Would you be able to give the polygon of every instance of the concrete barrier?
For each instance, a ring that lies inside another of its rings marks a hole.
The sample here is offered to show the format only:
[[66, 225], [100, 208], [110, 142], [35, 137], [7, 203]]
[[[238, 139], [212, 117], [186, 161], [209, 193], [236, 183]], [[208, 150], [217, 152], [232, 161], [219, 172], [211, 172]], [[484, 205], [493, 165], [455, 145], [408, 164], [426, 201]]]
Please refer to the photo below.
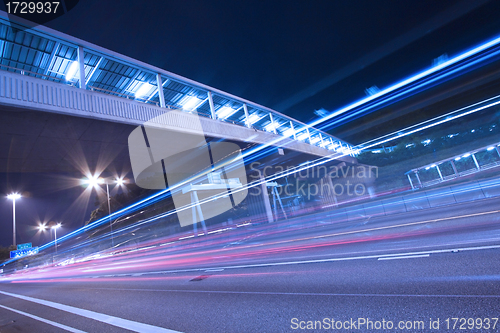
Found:
[[407, 212], [405, 204], [402, 197], [397, 197], [399, 198], [387, 199], [383, 201], [383, 203], [386, 216], [387, 215]]
[[429, 190], [425, 191], [425, 195], [426, 195], [428, 200], [431, 207], [435, 207], [440, 206], [452, 204], [456, 203], [455, 197], [454, 197], [453, 193], [449, 187], [447, 188], [442, 188]]
[[423, 209], [431, 207], [430, 206], [426, 196], [425, 193], [426, 192], [422, 193], [415, 192], [417, 193], [414, 193], [403, 196], [403, 198], [407, 212], [408, 211], [418, 210]]
[[363, 206], [364, 205], [358, 205], [354, 207], [352, 207], [352, 209], [347, 209], [347, 215], [348, 221], [353, 221], [365, 218], [366, 216]]
[[363, 218], [403, 213], [419, 210], [471, 201], [500, 196], [500, 179], [495, 179], [491, 180], [476, 181], [468, 184], [461, 184], [443, 188], [428, 190], [424, 192], [416, 191], [406, 195], [389, 199], [379, 200], [345, 208], [338, 209], [333, 211], [328, 215], [332, 222], [351, 221], [355, 221]]
[[365, 212], [366, 216], [380, 216], [385, 215], [385, 211], [384, 207], [383, 202], [369, 202], [371, 203], [366, 203], [363, 205]]
[[457, 203], [477, 200], [484, 199], [485, 196], [481, 188], [477, 182], [466, 184], [461, 184], [450, 187], [454, 195], [455, 199]]
[[498, 179], [494, 179], [492, 180], [487, 180], [479, 181], [479, 185], [480, 185], [485, 196], [486, 197], [495, 197], [500, 196], [500, 180]]

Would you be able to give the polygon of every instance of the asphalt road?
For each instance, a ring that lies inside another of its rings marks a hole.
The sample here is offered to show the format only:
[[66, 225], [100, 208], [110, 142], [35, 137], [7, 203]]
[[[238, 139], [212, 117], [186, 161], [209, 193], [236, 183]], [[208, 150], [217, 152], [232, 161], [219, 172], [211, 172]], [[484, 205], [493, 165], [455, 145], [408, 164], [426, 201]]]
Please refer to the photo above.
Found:
[[[500, 247], [499, 200], [490, 199], [464, 204], [360, 220], [355, 223], [330, 220], [327, 214], [314, 218], [315, 227], [309, 228], [299, 221], [292, 221], [285, 226], [260, 226], [181, 241], [165, 246], [154, 244], [135, 251], [64, 266], [27, 270], [0, 282], [0, 332], [56, 332], [60, 331], [111, 332], [135, 331], [142, 332], [162, 332], [161, 328], [183, 332], [261, 332], [332, 331], [331, 326], [340, 323], [344, 332], [406, 331], [411, 332], [498, 332], [500, 324], [494, 325], [500, 314]], [[439, 330], [431, 328], [430, 320], [435, 328], [439, 318]]]

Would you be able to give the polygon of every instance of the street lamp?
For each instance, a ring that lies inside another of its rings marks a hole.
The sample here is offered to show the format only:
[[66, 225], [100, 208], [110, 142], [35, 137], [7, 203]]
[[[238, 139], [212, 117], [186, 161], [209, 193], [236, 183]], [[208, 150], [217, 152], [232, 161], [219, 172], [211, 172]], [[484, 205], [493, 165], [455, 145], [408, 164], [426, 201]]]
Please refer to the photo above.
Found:
[[57, 255], [57, 229], [61, 227], [61, 223], [59, 223], [55, 225], [50, 228], [54, 230], [55, 242], [55, 252]]
[[15, 203], [16, 199], [20, 199], [21, 197], [22, 196], [18, 193], [12, 193], [7, 196], [7, 198], [12, 200], [13, 202], [13, 245], [16, 246], [16, 226], [15, 209]]
[[[106, 179], [100, 178], [98, 176], [92, 175], [94, 176], [91, 176], [86, 179], [82, 180], [82, 183], [88, 185], [88, 187], [95, 188], [99, 187], [99, 185], [104, 184], [106, 185], [107, 202], [108, 208], [108, 215], [110, 227], [111, 237], [112, 243], [112, 247], [114, 247], [114, 239], [112, 227], [112, 223], [110, 215], [111, 215], [110, 203], [109, 186], [110, 182]], [[112, 183], [116, 184], [116, 185], [120, 186], [124, 185], [126, 181], [121, 177], [117, 177]]]
[[45, 224], [47, 223], [39, 223], [39, 225], [37, 227], [40, 232], [42, 233], [49, 227]]

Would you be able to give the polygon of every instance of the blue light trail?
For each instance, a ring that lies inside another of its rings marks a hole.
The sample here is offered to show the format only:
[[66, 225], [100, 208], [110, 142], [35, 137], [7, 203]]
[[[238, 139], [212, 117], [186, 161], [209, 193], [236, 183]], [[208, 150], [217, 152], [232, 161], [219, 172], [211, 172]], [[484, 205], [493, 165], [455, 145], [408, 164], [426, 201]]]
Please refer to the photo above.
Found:
[[[437, 66], [428, 69], [358, 101], [333, 112], [326, 117], [318, 119], [307, 125], [307, 128], [315, 127], [325, 128], [359, 115], [381, 105], [395, 100], [425, 87], [429, 88], [439, 80], [450, 76], [470, 67], [486, 61], [499, 54], [500, 36], [455, 57]], [[161, 191], [142, 200], [87, 225], [59, 238], [58, 243], [108, 222], [110, 218], [117, 218], [169, 197], [171, 192], [178, 190], [183, 186], [204, 175], [209, 171], [194, 176], [175, 186]], [[496, 101], [451, 117], [450, 113], [438, 118], [449, 117], [444, 119], [435, 119], [416, 125], [407, 128], [405, 133], [398, 132], [398, 134], [392, 133], [356, 146], [356, 150], [361, 150], [394, 140], [402, 137], [487, 108], [499, 104], [500, 102]], [[319, 159], [306, 166], [289, 170], [285, 173], [277, 174], [268, 179], [261, 180], [248, 184], [247, 188], [257, 186], [263, 183], [278, 179], [306, 169], [317, 166], [347, 155], [347, 153], [335, 153], [327, 157]], [[246, 151], [243, 157], [250, 158], [268, 153], [281, 141], [288, 138], [280, 138]], [[140, 223], [145, 223], [173, 214], [171, 211], [147, 220]], [[53, 241], [38, 247], [41, 251], [55, 245], [55, 242]], [[199, 203], [202, 204], [218, 198], [213, 196]], [[179, 208], [188, 210], [192, 205]], [[364, 105], [368, 105], [360, 110], [355, 109]], [[451, 113], [458, 113], [462, 108]], [[328, 121], [336, 118], [332, 123]], [[225, 163], [229, 165], [232, 161]]]

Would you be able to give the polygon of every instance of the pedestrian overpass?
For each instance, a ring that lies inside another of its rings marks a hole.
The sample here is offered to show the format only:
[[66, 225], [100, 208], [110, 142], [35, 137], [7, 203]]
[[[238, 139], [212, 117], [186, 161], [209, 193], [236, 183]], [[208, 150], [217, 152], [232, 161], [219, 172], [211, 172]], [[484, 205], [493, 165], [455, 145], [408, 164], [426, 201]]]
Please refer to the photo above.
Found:
[[12, 24], [5, 12], [0, 12], [0, 104], [3, 110], [21, 109], [39, 111], [136, 126], [154, 119], [161, 119], [161, 127], [168, 130], [188, 133], [193, 131], [193, 117], [199, 117], [205, 136], [255, 144], [265, 144], [271, 142], [276, 146], [283, 147], [296, 152], [322, 157], [337, 152], [341, 153], [339, 159], [348, 162], [355, 162], [355, 153], [348, 143], [271, 109], [103, 48], [42, 26], [37, 26], [27, 29], [31, 22], [21, 20]]

